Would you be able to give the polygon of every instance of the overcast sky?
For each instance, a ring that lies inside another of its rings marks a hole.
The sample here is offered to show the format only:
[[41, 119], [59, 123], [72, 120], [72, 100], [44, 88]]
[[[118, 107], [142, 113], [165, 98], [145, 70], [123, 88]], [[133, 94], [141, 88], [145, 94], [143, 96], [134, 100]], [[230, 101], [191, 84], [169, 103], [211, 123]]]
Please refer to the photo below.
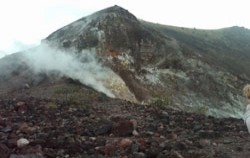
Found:
[[0, 18], [1, 22], [0, 27], [0, 57], [12, 52], [16, 52], [25, 48], [34, 46], [39, 44], [41, 39], [45, 38], [54, 31], [82, 17], [90, 14], [94, 12], [116, 4], [128, 10], [138, 18], [148, 21], [169, 25], [194, 28], [209, 29], [214, 29], [233, 26], [242, 26], [250, 29], [250, 9], [247, 0], [142, 0], [63, 0], [4, 0], [0, 2]]

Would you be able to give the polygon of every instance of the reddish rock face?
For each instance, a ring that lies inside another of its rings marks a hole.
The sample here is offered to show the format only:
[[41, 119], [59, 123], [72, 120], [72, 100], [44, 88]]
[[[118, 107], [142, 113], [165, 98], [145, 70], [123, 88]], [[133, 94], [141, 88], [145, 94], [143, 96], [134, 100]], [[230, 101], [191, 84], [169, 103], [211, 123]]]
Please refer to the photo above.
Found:
[[124, 120], [126, 121], [121, 121], [114, 125], [113, 126], [111, 132], [112, 133], [116, 136], [126, 137], [127, 136], [131, 136], [134, 128], [133, 127], [133, 122], [131, 121]]

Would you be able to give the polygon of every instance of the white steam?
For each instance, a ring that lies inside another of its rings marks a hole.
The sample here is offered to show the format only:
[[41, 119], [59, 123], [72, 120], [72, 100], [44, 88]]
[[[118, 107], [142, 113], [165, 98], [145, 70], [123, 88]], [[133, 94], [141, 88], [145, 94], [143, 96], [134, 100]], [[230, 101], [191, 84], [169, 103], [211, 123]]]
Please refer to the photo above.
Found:
[[91, 87], [100, 92], [104, 93], [110, 97], [114, 97], [113, 93], [102, 84], [102, 80], [109, 80], [106, 72], [107, 68], [103, 67], [100, 63], [98, 63], [95, 57], [95, 51], [83, 51], [80, 53], [73, 53], [74, 51], [69, 52], [60, 50], [52, 47], [46, 44], [43, 44], [38, 47], [34, 49], [28, 51], [24, 53], [27, 60], [27, 64], [32, 68], [35, 73], [46, 73], [48, 74], [52, 72], [56, 72], [63, 76], [80, 81], [82, 84], [87, 85]]

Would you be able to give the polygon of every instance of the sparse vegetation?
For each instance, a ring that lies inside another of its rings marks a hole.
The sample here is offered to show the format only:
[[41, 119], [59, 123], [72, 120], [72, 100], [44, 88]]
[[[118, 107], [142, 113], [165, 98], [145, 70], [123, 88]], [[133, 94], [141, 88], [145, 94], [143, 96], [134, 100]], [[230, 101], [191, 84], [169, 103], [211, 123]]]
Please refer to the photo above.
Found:
[[207, 110], [208, 112], [208, 107], [204, 105], [202, 106], [196, 107], [194, 111], [198, 114], [206, 114]]
[[98, 99], [103, 99], [105, 95], [102, 95], [97, 92], [93, 90], [93, 91], [88, 90], [84, 87], [82, 85], [74, 84], [67, 84], [69, 85], [64, 85], [59, 87], [54, 90], [54, 93], [53, 98], [62, 100], [66, 102], [67, 104], [71, 105], [80, 106], [84, 106], [84, 104], [93, 100]]
[[167, 102], [166, 104], [164, 100], [157, 98], [153, 98], [155, 99], [151, 99], [149, 102], [150, 105], [156, 106], [162, 108], [166, 107], [168, 105]]
[[155, 106], [162, 108], [170, 106], [173, 104], [172, 95], [168, 92], [164, 92], [160, 93], [154, 93], [153, 95], [154, 97], [149, 100], [149, 104]]

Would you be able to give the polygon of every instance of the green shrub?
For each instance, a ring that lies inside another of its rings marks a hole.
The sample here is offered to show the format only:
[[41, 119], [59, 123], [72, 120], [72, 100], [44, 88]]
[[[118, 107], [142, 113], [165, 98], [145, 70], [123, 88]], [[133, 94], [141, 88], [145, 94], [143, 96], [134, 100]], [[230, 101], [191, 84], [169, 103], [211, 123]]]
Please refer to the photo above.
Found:
[[151, 99], [149, 102], [150, 105], [156, 106], [162, 108], [166, 106], [166, 104], [163, 100], [159, 99]]

